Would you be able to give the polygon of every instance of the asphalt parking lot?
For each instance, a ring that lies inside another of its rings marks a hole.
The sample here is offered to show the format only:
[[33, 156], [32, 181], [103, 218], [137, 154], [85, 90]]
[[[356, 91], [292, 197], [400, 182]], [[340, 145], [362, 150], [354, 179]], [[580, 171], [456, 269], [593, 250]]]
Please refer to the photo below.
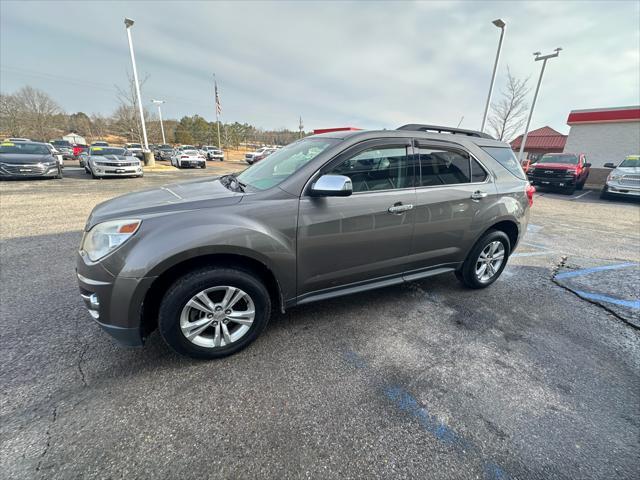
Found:
[[86, 217], [96, 203], [131, 190], [242, 168], [240, 164], [213, 164], [206, 170], [146, 174], [142, 179], [91, 180], [81, 170], [68, 167], [63, 180], [0, 182], [1, 249], [0, 254], [1, 389], [0, 466], [4, 478], [469, 478], [629, 478], [639, 478], [640, 424], [640, 207], [637, 203], [598, 200], [598, 192], [587, 190], [569, 196], [548, 192], [537, 194], [527, 235], [500, 280], [485, 291], [464, 290], [452, 275], [294, 308], [273, 319], [265, 333], [245, 351], [220, 361], [200, 362], [178, 357], [154, 334], [144, 349], [121, 349], [91, 321], [79, 296], [74, 275], [74, 257]]

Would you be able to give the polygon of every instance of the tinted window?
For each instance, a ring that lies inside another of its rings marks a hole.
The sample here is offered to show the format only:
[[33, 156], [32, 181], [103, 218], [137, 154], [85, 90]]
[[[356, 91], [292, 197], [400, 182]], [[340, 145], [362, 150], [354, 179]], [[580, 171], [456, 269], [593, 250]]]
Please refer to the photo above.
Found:
[[343, 162], [326, 173], [347, 176], [351, 178], [354, 192], [363, 192], [412, 187], [413, 169], [408, 157], [406, 147], [380, 147], [366, 150]]
[[482, 182], [486, 180], [487, 174], [480, 164], [474, 159], [471, 159], [471, 178], [472, 182]]
[[518, 162], [513, 151], [507, 147], [482, 147], [485, 152], [486, 152], [513, 175], [521, 179], [526, 180], [526, 177], [522, 168]]
[[420, 186], [432, 186], [465, 183], [469, 183], [471, 178], [469, 156], [461, 152], [421, 147], [418, 150], [421, 168], [421, 179], [419, 183]]
[[579, 163], [578, 156], [569, 154], [567, 155], [553, 155], [545, 154], [539, 159], [537, 163], [542, 164], [547, 163], [551, 163], [570, 164], [575, 165]]
[[50, 150], [46, 145], [33, 143], [19, 142], [4, 142], [0, 144], [0, 154], [21, 154], [42, 155], [46, 155], [50, 154]]
[[107, 147], [92, 147], [89, 153], [93, 156], [118, 155], [125, 155], [125, 149], [121, 148]]

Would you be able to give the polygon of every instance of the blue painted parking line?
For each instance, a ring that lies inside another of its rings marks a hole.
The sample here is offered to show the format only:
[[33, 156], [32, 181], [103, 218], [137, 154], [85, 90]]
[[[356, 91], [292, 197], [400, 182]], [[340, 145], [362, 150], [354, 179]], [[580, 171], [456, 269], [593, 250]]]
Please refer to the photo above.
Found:
[[556, 279], [561, 279], [574, 277], [581, 276], [597, 272], [610, 270], [614, 270], [631, 267], [632, 266], [639, 266], [635, 263], [622, 263], [620, 264], [615, 264], [589, 268], [583, 269], [560, 273], [555, 276]]
[[640, 309], [640, 300], [636, 300], [634, 301], [621, 299], [600, 294], [587, 292], [578, 290], [573, 290], [576, 294], [586, 299], [596, 301], [604, 302], [626, 307], [634, 309]]
[[524, 241], [520, 243], [523, 245], [524, 245], [540, 249], [546, 249], [549, 247], [540, 244]]
[[554, 253], [553, 251], [544, 251], [540, 252], [530, 252], [516, 253], [509, 256], [511, 257], [522, 257], [541, 256], [546, 255]]

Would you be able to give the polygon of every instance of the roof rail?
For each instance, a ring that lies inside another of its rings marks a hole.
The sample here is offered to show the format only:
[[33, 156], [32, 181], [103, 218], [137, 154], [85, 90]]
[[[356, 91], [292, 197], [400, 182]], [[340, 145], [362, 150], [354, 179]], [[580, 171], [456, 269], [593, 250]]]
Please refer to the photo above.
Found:
[[494, 139], [493, 137], [485, 133], [478, 131], [455, 128], [435, 125], [415, 124], [407, 124], [396, 129], [401, 130], [418, 131], [456, 134], [489, 139]]

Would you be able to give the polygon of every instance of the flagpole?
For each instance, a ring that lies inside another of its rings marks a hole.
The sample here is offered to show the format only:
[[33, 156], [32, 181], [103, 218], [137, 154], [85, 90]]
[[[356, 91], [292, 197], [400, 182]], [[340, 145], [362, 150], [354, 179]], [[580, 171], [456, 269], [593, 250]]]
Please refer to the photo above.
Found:
[[217, 128], [218, 144], [218, 148], [222, 148], [220, 132], [219, 112], [218, 103], [218, 98], [217, 83], [215, 73], [214, 74], [214, 88], [215, 96], [214, 101], [215, 105], [216, 121]]

